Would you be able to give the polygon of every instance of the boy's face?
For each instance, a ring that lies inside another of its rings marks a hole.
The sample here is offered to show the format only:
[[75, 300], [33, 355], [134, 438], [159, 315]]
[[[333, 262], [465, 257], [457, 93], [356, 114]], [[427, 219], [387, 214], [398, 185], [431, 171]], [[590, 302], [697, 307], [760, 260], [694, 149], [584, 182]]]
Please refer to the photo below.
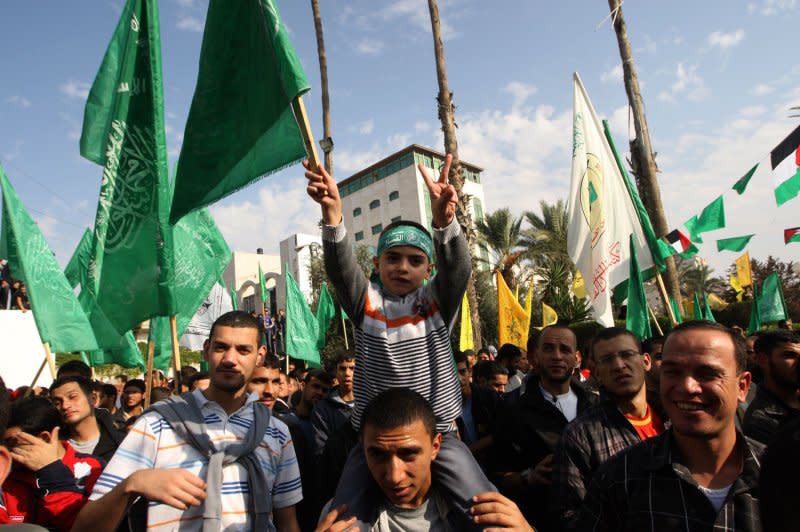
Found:
[[432, 270], [432, 265], [427, 256], [421, 249], [411, 246], [395, 246], [385, 250], [379, 257], [373, 258], [374, 264], [379, 274], [382, 284], [391, 294], [402, 297], [407, 295], [422, 286], [424, 280], [429, 278]]

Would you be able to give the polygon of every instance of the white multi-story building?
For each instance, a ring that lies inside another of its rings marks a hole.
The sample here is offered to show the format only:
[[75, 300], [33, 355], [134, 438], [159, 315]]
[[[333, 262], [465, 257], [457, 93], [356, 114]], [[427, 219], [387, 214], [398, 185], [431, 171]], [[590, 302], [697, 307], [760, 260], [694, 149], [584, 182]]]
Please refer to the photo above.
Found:
[[236, 304], [240, 310], [260, 312], [264, 303], [261, 299], [261, 293], [259, 285], [258, 272], [259, 264], [265, 277], [267, 289], [269, 293], [270, 309], [273, 313], [278, 303], [276, 299], [279, 292], [277, 283], [282, 283], [281, 272], [281, 257], [274, 255], [264, 255], [260, 247], [256, 253], [237, 251], [232, 252], [231, 260], [222, 276], [225, 283], [229, 290], [233, 290], [237, 299]]
[[[445, 158], [444, 154], [424, 146], [413, 144], [337, 183], [342, 200], [344, 221], [356, 244], [366, 245], [374, 251], [377, 247], [379, 234], [389, 224], [400, 219], [414, 221], [430, 229], [432, 218], [430, 200], [426, 185], [416, 166], [419, 162], [431, 170], [431, 174], [437, 177]], [[464, 178], [463, 194], [469, 195], [473, 221], [484, 220], [484, 196], [481, 181], [482, 168], [462, 160], [462, 174]], [[473, 253], [483, 253], [476, 247]]]

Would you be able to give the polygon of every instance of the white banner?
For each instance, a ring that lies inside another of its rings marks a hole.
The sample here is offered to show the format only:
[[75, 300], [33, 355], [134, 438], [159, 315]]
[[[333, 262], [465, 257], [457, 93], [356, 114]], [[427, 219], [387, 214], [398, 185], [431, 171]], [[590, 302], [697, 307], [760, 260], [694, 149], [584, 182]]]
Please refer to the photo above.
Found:
[[[18, 310], [1, 310], [0, 315], [0, 357], [0, 373], [9, 391], [24, 385], [30, 385], [37, 371], [45, 359], [45, 352], [31, 311], [24, 313]], [[49, 386], [53, 381], [49, 368], [45, 367], [37, 381], [37, 386]]]
[[233, 310], [230, 294], [219, 284], [215, 284], [210, 293], [187, 326], [180, 340], [180, 345], [196, 351], [202, 350], [204, 341], [208, 339], [212, 325], [221, 315]]

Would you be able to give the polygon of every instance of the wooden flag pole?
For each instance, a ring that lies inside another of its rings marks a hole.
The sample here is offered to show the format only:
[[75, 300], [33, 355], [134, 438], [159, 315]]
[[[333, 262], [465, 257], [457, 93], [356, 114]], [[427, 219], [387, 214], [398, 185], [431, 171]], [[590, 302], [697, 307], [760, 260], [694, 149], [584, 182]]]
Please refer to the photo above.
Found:
[[345, 320], [343, 313], [340, 314], [342, 326], [342, 330], [346, 349], [349, 350], [348, 336], [347, 335]]
[[144, 406], [145, 410], [149, 408], [152, 389], [154, 368], [154, 354], [155, 346], [151, 333], [148, 338], [148, 343], [146, 367], [145, 389]]
[[25, 393], [25, 397], [28, 397], [32, 392], [36, 383], [48, 362], [46, 358], [43, 361], [35, 375], [29, 388]]
[[671, 303], [664, 284], [663, 279], [660, 273], [656, 267], [655, 271], [655, 275], [658, 288], [661, 295], [667, 311], [667, 314], [670, 319], [671, 323], [673, 327], [678, 323], [673, 311]]
[[660, 336], [664, 336], [663, 330], [662, 329], [652, 308], [648, 303], [647, 307], [650, 315]]
[[295, 117], [301, 132], [308, 157], [312, 170], [318, 169], [320, 165], [320, 160], [317, 151], [316, 146], [307, 113], [303, 101], [302, 96], [299, 96], [291, 102]]
[[177, 333], [176, 315], [173, 314], [170, 318], [170, 325], [172, 348], [174, 375], [174, 394], [179, 395], [181, 392], [181, 364], [179, 348], [179, 343]]
[[56, 379], [57, 372], [56, 371], [55, 360], [53, 355], [51, 351], [49, 342], [44, 342], [43, 345], [45, 352], [46, 357], [46, 361], [49, 367], [52, 379]]

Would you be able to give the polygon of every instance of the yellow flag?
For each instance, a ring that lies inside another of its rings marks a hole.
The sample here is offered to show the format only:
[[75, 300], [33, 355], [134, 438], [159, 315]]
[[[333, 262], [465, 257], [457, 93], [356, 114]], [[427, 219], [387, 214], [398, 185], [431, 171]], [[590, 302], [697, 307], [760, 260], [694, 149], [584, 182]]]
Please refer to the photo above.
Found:
[[752, 280], [751, 273], [749, 252], [745, 252], [742, 256], [736, 259], [737, 278], [739, 282], [740, 287], [744, 288], [745, 287], [752, 286]]
[[525, 328], [526, 332], [530, 330], [531, 319], [532, 315], [532, 306], [533, 296], [535, 281], [532, 276], [526, 297], [525, 306], [524, 310], [527, 318]]
[[723, 300], [715, 294], [711, 293], [706, 295], [707, 300], [712, 310], [717, 311], [725, 309], [729, 304]]
[[731, 287], [736, 293], [737, 302], [741, 302], [743, 299], [744, 290], [741, 285], [736, 275], [731, 274], [729, 277], [729, 283]]
[[468, 349], [474, 349], [473, 332], [471, 318], [471, 313], [466, 291], [463, 296], [461, 308], [460, 336], [459, 343], [459, 350], [464, 351]]
[[576, 271], [576, 275], [574, 277], [572, 287], [573, 294], [578, 298], [586, 298], [587, 296], [585, 284], [583, 277], [580, 271]]
[[548, 326], [556, 324], [558, 320], [558, 316], [555, 310], [551, 307], [543, 302], [542, 305], [542, 310], [543, 322], [542, 329]]
[[496, 280], [498, 296], [498, 333], [499, 343], [501, 346], [506, 343], [510, 343], [519, 347], [525, 351], [527, 348], [527, 343], [528, 329], [525, 327], [529, 320], [523, 308], [508, 287], [499, 271], [496, 271]]

